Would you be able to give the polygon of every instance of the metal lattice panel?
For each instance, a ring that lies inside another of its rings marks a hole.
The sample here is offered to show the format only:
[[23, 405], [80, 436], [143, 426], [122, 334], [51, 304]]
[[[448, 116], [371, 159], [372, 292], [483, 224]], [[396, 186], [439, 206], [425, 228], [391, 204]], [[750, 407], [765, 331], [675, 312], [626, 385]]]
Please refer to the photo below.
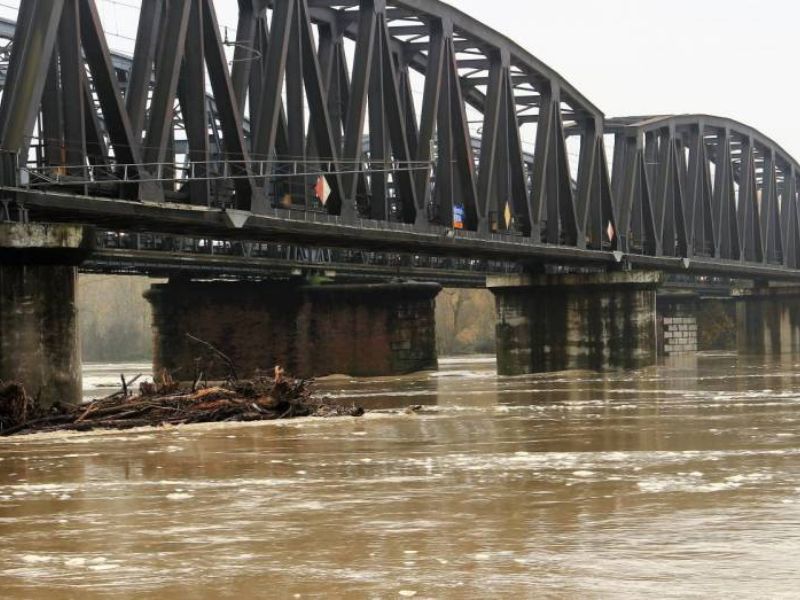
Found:
[[[777, 144], [744, 125], [713, 117], [660, 117], [605, 120], [604, 115], [573, 86], [518, 45], [456, 9], [436, 0], [240, 0], [236, 40], [223, 39], [212, 0], [142, 0], [134, 55], [128, 58], [110, 53], [94, 0], [22, 0], [17, 24], [0, 23], [0, 37], [13, 38], [0, 105], [1, 174], [5, 197], [29, 207], [36, 218], [73, 219], [110, 227], [227, 237], [260, 236], [340, 247], [411, 250], [583, 264], [610, 264], [627, 254], [633, 262], [659, 258], [667, 267], [682, 259], [712, 264], [763, 265], [762, 272], [800, 267], [796, 163]], [[608, 161], [605, 134], [614, 134], [613, 159]]]

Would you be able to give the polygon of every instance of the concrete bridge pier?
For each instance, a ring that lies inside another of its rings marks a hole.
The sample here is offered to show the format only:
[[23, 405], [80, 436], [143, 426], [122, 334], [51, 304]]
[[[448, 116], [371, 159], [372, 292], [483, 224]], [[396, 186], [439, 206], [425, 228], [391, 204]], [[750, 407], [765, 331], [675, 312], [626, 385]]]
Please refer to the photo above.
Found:
[[241, 376], [250, 376], [257, 370], [268, 371], [278, 364], [294, 376], [305, 378], [335, 374], [358, 376], [379, 376], [408, 373], [437, 368], [434, 301], [441, 288], [438, 284], [408, 283], [309, 286], [274, 282], [198, 282], [174, 280], [166, 284], [153, 286], [146, 296], [153, 308], [154, 342], [154, 366], [157, 374], [166, 368], [176, 378], [191, 378], [201, 370], [208, 379], [223, 378], [229, 373], [224, 361], [206, 346], [190, 339], [188, 335], [207, 342], [229, 357]]
[[46, 408], [57, 402], [78, 402], [82, 395], [81, 361], [76, 302], [77, 265], [85, 259], [91, 248], [93, 238], [90, 229], [79, 226], [1, 223], [0, 228], [0, 380], [21, 382], [30, 396], [37, 399], [39, 405]]
[[591, 274], [502, 276], [490, 278], [487, 285], [496, 297], [497, 317], [497, 348], [498, 372], [502, 375], [515, 375], [581, 369], [599, 370], [620, 369], [635, 369], [656, 364], [656, 290], [662, 282], [661, 274], [646, 272], [611, 272]]
[[737, 350], [743, 354], [786, 354], [800, 352], [800, 286], [777, 286], [775, 287], [759, 287], [734, 291], [736, 307]]

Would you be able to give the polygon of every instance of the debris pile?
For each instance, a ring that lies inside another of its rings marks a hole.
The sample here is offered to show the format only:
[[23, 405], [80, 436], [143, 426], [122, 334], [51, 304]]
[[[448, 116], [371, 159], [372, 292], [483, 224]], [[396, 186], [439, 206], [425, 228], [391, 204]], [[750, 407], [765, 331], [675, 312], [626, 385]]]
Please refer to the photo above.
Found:
[[0, 436], [27, 433], [70, 430], [85, 431], [99, 428], [112, 429], [126, 429], [145, 426], [178, 425], [197, 423], [263, 421], [309, 416], [331, 417], [336, 416], [360, 416], [364, 414], [363, 409], [354, 405], [349, 407], [314, 397], [307, 381], [285, 377], [281, 369], [276, 369], [274, 377], [260, 376], [247, 381], [230, 380], [226, 382], [201, 385], [196, 381], [190, 384], [175, 383], [165, 372], [158, 383], [143, 382], [137, 394], [130, 394], [129, 389], [133, 381], [126, 382], [124, 377], [121, 391], [102, 399], [78, 406], [58, 407], [52, 413], [45, 415], [32, 415], [30, 401], [19, 384], [0, 385]]

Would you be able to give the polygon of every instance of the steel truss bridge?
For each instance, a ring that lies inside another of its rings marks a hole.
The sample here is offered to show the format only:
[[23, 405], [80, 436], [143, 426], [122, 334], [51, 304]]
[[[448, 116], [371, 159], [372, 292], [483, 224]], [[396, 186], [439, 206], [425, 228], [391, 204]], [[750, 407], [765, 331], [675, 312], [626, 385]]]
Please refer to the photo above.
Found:
[[6, 39], [0, 119], [0, 218], [87, 223], [98, 227], [100, 247], [91, 269], [161, 273], [182, 268], [251, 275], [311, 264], [371, 276], [392, 273], [477, 284], [482, 274], [545, 265], [588, 268], [652, 268], [674, 273], [771, 280], [800, 279], [799, 164], [774, 141], [750, 127], [728, 119], [702, 115], [609, 118], [561, 76], [517, 44], [449, 5], [435, 0], [240, 0], [235, 40], [222, 34], [212, 0], [142, 0], [133, 57], [111, 53], [95, 0], [21, 0], [17, 23], [0, 22], [0, 38]]

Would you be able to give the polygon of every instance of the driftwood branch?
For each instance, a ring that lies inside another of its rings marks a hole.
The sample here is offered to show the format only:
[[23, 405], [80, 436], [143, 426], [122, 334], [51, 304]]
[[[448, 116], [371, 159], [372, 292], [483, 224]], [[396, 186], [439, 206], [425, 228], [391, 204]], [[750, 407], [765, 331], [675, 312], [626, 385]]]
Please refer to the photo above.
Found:
[[234, 382], [238, 381], [238, 375], [233, 361], [223, 352], [208, 342], [198, 338], [188, 333], [185, 336], [190, 340], [203, 346], [224, 361], [229, 370], [230, 376], [230, 380]]
[[[364, 411], [357, 407], [347, 407], [325, 399], [314, 398], [306, 381], [291, 379], [280, 370], [276, 372], [276, 378], [262, 377], [249, 381], [229, 382], [198, 389], [196, 382], [182, 384], [174, 381], [165, 373], [160, 384], [144, 382], [139, 395], [124, 396], [122, 392], [78, 407], [65, 408], [62, 413], [54, 415], [30, 415], [19, 409], [12, 413], [20, 401], [0, 403], [0, 416], [7, 415], [0, 431], [0, 437], [20, 433], [63, 430], [85, 431], [96, 428], [121, 429], [144, 426], [179, 425], [192, 423], [271, 420], [305, 416], [360, 416]], [[25, 398], [24, 388], [18, 386], [13, 389], [13, 398]], [[11, 391], [5, 395], [12, 398]]]

